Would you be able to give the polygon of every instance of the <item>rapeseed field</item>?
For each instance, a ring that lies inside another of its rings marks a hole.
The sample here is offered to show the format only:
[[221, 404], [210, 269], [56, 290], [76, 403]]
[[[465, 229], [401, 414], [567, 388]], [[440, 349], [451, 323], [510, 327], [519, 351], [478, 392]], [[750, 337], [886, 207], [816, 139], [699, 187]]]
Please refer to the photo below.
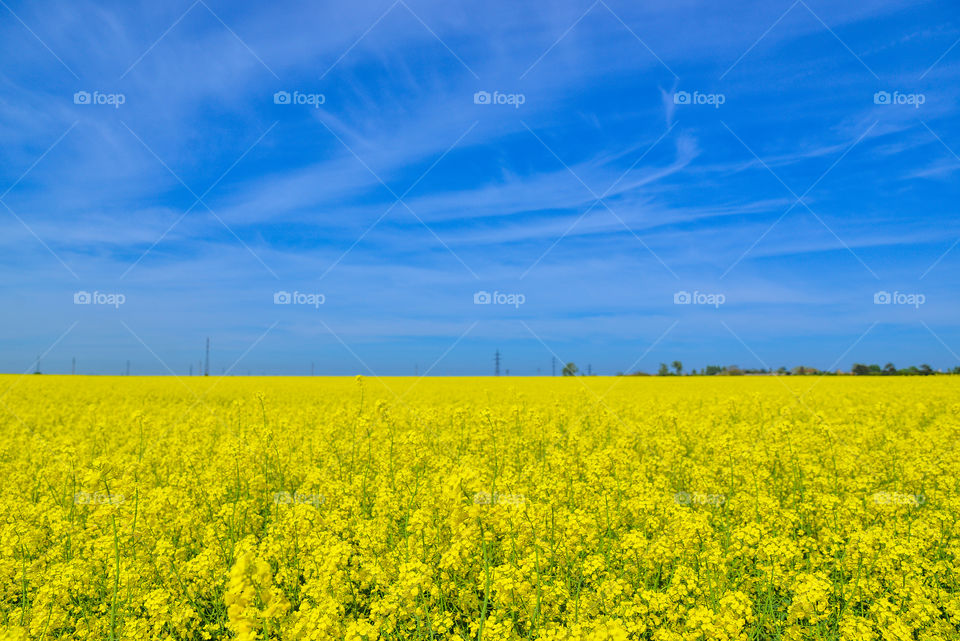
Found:
[[0, 639], [285, 639], [682, 640], [823, 639], [946, 640], [960, 637], [960, 498], [960, 378], [934, 377], [387, 378], [183, 378], [0, 376], [0, 593]]

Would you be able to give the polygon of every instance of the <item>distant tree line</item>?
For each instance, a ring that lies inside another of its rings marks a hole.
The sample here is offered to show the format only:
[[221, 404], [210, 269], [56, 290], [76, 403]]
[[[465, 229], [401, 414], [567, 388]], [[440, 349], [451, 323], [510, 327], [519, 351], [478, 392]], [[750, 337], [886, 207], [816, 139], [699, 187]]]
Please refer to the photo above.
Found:
[[[875, 364], [868, 365], [855, 362], [849, 372], [821, 370], [813, 367], [803, 366], [796, 366], [790, 369], [783, 367], [777, 369], [753, 368], [742, 368], [736, 365], [725, 366], [715, 365], [708, 365], [698, 370], [694, 368], [684, 373], [682, 363], [674, 360], [670, 366], [665, 363], [661, 363], [657, 372], [656, 376], [676, 376], [685, 375], [718, 376], [761, 375], [815, 375], [819, 376], [836, 375], [850, 375], [867, 376], [884, 375], [917, 376], [945, 374], [955, 375], [960, 374], [960, 366], [944, 371], [935, 371], [927, 364], [898, 369], [891, 363], [887, 363], [883, 368]], [[651, 374], [641, 371], [637, 371], [626, 375], [635, 376], [647, 376]]]
[[[855, 363], [852, 368], [851, 373], [857, 375], [895, 375], [906, 376], [919, 375], [923, 376], [941, 373], [933, 370], [928, 364], [922, 364], [918, 367], [914, 365], [907, 368], [897, 369], [893, 363], [888, 363], [882, 368], [876, 364], [872, 364], [868, 365], [860, 363]], [[956, 367], [944, 373], [953, 374], [960, 374], [960, 367]]]
[[[723, 376], [762, 375], [801, 376], [808, 375], [825, 376], [848, 375], [868, 376], [887, 375], [912, 376], [938, 375], [960, 375], [960, 366], [944, 371], [935, 371], [927, 364], [898, 369], [892, 363], [888, 363], [883, 367], [873, 364], [854, 363], [850, 372], [822, 370], [812, 367], [799, 365], [789, 369], [782, 366], [776, 369], [754, 368], [742, 368], [736, 365], [723, 366], [717, 365], [708, 365], [699, 369], [694, 368], [685, 372], [681, 361], [675, 360], [670, 364], [660, 363], [656, 376]], [[573, 376], [584, 375], [573, 361], [565, 364], [561, 372], [562, 376]], [[618, 371], [617, 376], [651, 376], [648, 372], [637, 371], [626, 374]], [[590, 371], [585, 375], [592, 375]]]

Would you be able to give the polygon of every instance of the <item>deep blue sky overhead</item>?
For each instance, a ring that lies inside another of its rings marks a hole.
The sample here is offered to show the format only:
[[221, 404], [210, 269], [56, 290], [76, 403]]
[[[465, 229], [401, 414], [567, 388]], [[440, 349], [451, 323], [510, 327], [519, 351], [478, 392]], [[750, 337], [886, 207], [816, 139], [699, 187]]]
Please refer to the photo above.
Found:
[[[185, 373], [202, 358], [204, 337], [212, 337], [212, 372], [287, 374], [379, 374], [489, 374], [498, 347], [511, 374], [549, 373], [551, 356], [600, 373], [656, 369], [659, 362], [848, 368], [855, 361], [953, 367], [960, 364], [958, 281], [960, 226], [960, 13], [955, 2], [622, 2], [611, 0], [542, 3], [385, 1], [340, 3], [157, 2], [1, 2], [0, 9], [0, 263], [3, 274], [0, 371], [30, 371], [38, 354], [47, 373], [68, 372], [75, 356], [80, 372], [146, 374]], [[501, 295], [489, 304], [474, 304], [481, 290]], [[302, 295], [288, 304], [275, 304], [277, 291]]]

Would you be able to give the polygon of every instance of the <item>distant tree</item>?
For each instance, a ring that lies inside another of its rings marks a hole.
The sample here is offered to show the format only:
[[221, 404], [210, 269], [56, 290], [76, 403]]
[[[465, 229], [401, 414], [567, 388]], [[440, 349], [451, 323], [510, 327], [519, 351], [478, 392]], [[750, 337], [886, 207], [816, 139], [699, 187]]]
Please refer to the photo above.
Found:
[[678, 360], [676, 360], [672, 362], [672, 366], [676, 372], [677, 375], [681, 375], [683, 368], [682, 362]]
[[927, 364], [921, 364], [920, 369], [921, 376], [922, 375], [930, 375], [934, 373], [931, 367]]
[[812, 375], [820, 373], [818, 369], [811, 367], [802, 366], [798, 366], [792, 369], [792, 374], [799, 375]]
[[658, 376], [668, 376], [669, 374], [669, 369], [666, 363], [661, 363], [658, 370]]
[[721, 373], [726, 370], [723, 367], [715, 365], [706, 365], [705, 375], [716, 375]]
[[861, 363], [854, 363], [851, 372], [855, 375], [870, 375], [870, 370], [869, 366]]
[[869, 371], [871, 375], [877, 375], [882, 373], [882, 371], [879, 365], [875, 364], [871, 364], [869, 367]]
[[562, 370], [562, 376], [574, 376], [578, 373], [578, 369], [576, 365], [572, 362], [565, 364]]
[[897, 370], [893, 363], [889, 362], [883, 367], [882, 373], [884, 375], [893, 375], [897, 374]]

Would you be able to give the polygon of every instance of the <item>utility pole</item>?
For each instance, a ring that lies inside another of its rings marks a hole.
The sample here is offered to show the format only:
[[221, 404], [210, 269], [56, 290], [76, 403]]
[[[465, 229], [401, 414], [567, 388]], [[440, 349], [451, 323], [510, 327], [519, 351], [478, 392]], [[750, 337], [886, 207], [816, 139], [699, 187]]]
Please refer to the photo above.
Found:
[[209, 376], [209, 358], [210, 340], [207, 336], [206, 343], [206, 352], [205, 361], [204, 376]]
[[36, 359], [35, 366], [35, 374], [39, 374], [40, 372], [40, 356], [38, 355]]
[[592, 376], [592, 365], [590, 364], [588, 364], [588, 368], [587, 372], [588, 376]]
[[314, 376], [314, 364], [315, 363], [311, 362], [311, 368], [310, 373], [311, 377]]
[[71, 375], [75, 375], [76, 373], [76, 359], [74, 356], [72, 359]]
[[128, 359], [126, 362], [126, 376], [130, 376], [130, 362]]
[[495, 353], [495, 376], [500, 376], [500, 359], [501, 359], [499, 350], [498, 349]]
[[552, 376], [556, 376], [556, 357], [552, 357]]
[[189, 369], [189, 376], [192, 376], [193, 374], [193, 367], [191, 362]]

